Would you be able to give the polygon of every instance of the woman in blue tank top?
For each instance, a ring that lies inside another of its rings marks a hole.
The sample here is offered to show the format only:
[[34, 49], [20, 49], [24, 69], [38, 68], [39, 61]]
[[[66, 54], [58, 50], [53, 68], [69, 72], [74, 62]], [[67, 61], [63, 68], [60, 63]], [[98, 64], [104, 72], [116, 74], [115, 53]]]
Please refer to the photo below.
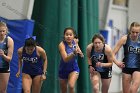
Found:
[[8, 36], [7, 37], [8, 29], [6, 23], [2, 22], [0, 22], [0, 93], [6, 93], [7, 86], [9, 78], [10, 73], [9, 73], [10, 71], [9, 64], [12, 58], [14, 47], [14, 43], [12, 38]]
[[[16, 75], [18, 77], [19, 77], [21, 70], [22, 67], [22, 84], [24, 93], [31, 93], [32, 90], [32, 93], [40, 93], [42, 83], [41, 81], [46, 79], [47, 62], [47, 56], [44, 49], [39, 46], [36, 45], [36, 42], [34, 38], [32, 37], [30, 37], [25, 40], [25, 45], [22, 47], [18, 49], [19, 67], [18, 71]], [[23, 63], [23, 68], [22, 66]]]
[[60, 41], [59, 48], [59, 50], [61, 57], [59, 68], [59, 77], [60, 81], [61, 93], [66, 93], [67, 89], [67, 84], [69, 88], [69, 93], [74, 93], [74, 90], [75, 84], [78, 78], [79, 74], [79, 69], [77, 61], [77, 54], [79, 54], [82, 58], [83, 56], [83, 54], [80, 49], [76, 39], [73, 37], [75, 37], [75, 33], [73, 28], [70, 27], [66, 28], [65, 27], [64, 34], [64, 39], [61, 43]]
[[120, 39], [117, 43], [113, 51], [115, 56], [115, 53], [116, 55], [122, 46], [124, 50], [124, 57], [123, 62], [120, 62], [115, 59], [114, 58], [114, 62], [118, 67], [122, 68], [122, 85], [123, 93], [138, 93], [138, 89], [140, 85], [140, 24], [136, 22], [133, 22], [130, 27], [130, 29], [129, 34], [122, 36]]

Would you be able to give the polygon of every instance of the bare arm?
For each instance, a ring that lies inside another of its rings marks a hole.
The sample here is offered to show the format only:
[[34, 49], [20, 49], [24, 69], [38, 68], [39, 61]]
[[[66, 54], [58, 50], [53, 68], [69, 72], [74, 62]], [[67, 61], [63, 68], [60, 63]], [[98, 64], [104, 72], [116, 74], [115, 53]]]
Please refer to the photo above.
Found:
[[87, 47], [86, 51], [88, 63], [88, 65], [92, 65], [91, 56], [90, 57], [92, 46], [92, 44], [89, 44]]
[[124, 36], [119, 40], [115, 46], [113, 51], [114, 55], [116, 55], [121, 47], [126, 43], [127, 36], [126, 35]]
[[40, 55], [43, 60], [44, 64], [43, 65], [43, 73], [46, 74], [47, 70], [47, 63], [48, 65], [47, 56], [45, 50], [43, 48], [39, 47], [39, 49]]
[[75, 56], [75, 55], [72, 51], [72, 53], [68, 55], [65, 50], [65, 46], [63, 42], [62, 41], [59, 45], [59, 51], [64, 61], [67, 62]]
[[12, 38], [11, 37], [7, 37], [8, 41], [7, 47], [8, 47], [7, 55], [6, 56], [3, 52], [2, 58], [3, 57], [5, 61], [10, 62], [12, 58], [14, 47], [14, 43]]
[[21, 72], [22, 64], [23, 60], [22, 62], [22, 55], [23, 47], [22, 47], [18, 49], [18, 72], [16, 73], [16, 77], [19, 77]]
[[122, 37], [117, 43], [114, 48], [113, 53], [113, 62], [117, 65], [119, 66], [119, 63], [115, 56], [123, 45], [125, 44], [127, 39], [127, 35], [126, 35]]
[[92, 62], [90, 54], [91, 54], [92, 46], [93, 46], [92, 43], [88, 45], [86, 51], [88, 63], [88, 67], [90, 74], [93, 74], [95, 70], [93, 66], [92, 68]]
[[78, 39], [74, 39], [75, 43], [76, 43], [77, 51], [77, 53], [81, 56], [79, 57], [84, 57], [84, 55], [81, 50], [78, 43], [80, 41]]

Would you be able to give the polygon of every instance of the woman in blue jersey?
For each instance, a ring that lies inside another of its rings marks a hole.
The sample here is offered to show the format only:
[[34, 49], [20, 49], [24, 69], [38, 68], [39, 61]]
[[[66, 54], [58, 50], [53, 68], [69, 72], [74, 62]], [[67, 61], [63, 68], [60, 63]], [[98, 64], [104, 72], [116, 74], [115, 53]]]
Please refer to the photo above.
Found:
[[101, 80], [101, 93], [108, 93], [108, 90], [110, 85], [112, 74], [112, 64], [113, 60], [112, 51], [109, 45], [105, 44], [104, 39], [104, 37], [100, 34], [95, 34], [92, 39], [92, 43], [91, 43], [87, 46], [87, 50], [86, 50], [87, 52], [88, 66], [90, 74], [91, 84], [92, 82], [93, 93], [99, 93], [100, 89], [99, 91], [100, 78]]
[[11, 61], [13, 53], [14, 47], [14, 43], [12, 38], [8, 36], [7, 37], [8, 29], [6, 23], [2, 22], [0, 22], [0, 93], [6, 93], [7, 86], [9, 78], [10, 73], [8, 72], [10, 72], [9, 67], [9, 62]]
[[139, 38], [140, 32], [140, 24], [136, 22], [133, 22], [130, 27], [130, 31], [129, 34], [122, 36], [118, 42], [117, 43], [113, 51], [114, 53], [114, 55], [118, 53], [119, 49], [123, 46], [124, 52], [124, 57], [123, 62], [120, 62], [115, 59], [114, 61], [117, 66], [121, 68], [122, 68], [122, 73], [123, 71], [122, 78], [122, 83], [123, 89], [123, 93], [137, 93], [138, 91], [138, 90], [140, 83], [140, 36]]
[[[47, 57], [44, 49], [39, 46], [36, 45], [36, 41], [35, 41], [34, 37], [30, 37], [25, 40], [25, 45], [22, 47], [18, 49], [18, 55], [19, 67], [18, 74], [17, 72], [16, 76], [19, 77], [21, 68], [22, 67], [22, 84], [24, 93], [31, 93], [32, 90], [32, 93], [40, 93], [42, 83], [41, 81], [46, 79], [47, 62]], [[22, 65], [22, 63], [23, 64], [23, 68]]]
[[61, 57], [59, 68], [59, 77], [60, 81], [61, 93], [66, 93], [67, 91], [67, 84], [69, 88], [69, 93], [74, 93], [74, 90], [75, 84], [78, 78], [79, 74], [79, 69], [77, 61], [77, 54], [78, 54], [82, 57], [83, 57], [83, 53], [81, 51], [75, 38], [75, 32], [73, 28], [69, 27], [67, 28], [65, 28], [64, 33], [64, 39], [61, 43], [60, 41], [59, 48], [59, 50]]

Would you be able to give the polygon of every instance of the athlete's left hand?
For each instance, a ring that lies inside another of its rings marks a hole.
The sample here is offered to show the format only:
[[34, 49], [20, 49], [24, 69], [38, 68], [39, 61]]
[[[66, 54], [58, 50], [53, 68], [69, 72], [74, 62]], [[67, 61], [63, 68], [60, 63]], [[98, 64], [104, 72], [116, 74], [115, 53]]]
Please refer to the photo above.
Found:
[[44, 74], [42, 74], [41, 79], [41, 80], [45, 80], [46, 79], [46, 75]]
[[102, 67], [102, 63], [101, 62], [97, 62], [96, 65], [96, 67]]

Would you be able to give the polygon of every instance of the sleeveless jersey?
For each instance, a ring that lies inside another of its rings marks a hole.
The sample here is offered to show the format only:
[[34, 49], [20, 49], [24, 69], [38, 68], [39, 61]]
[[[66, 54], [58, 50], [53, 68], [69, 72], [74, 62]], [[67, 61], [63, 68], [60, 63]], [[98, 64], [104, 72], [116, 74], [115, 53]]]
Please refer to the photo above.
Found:
[[38, 56], [36, 52], [36, 47], [35, 49], [31, 55], [30, 55], [26, 53], [24, 47], [23, 50], [22, 56], [23, 64], [22, 73], [25, 73], [31, 75], [39, 75], [43, 74], [43, 62], [41, 58], [41, 57]]
[[140, 36], [137, 42], [132, 41], [129, 36], [128, 34], [127, 38], [126, 43], [127, 44], [123, 45], [124, 51], [124, 57], [123, 61], [125, 65], [126, 68], [139, 68], [140, 66]]
[[[0, 49], [2, 49], [3, 50], [5, 55], [7, 55], [8, 49], [7, 45], [8, 41], [8, 37], [7, 39], [8, 36], [6, 36], [6, 37], [2, 43], [0, 43]], [[10, 70], [9, 69], [9, 62], [6, 62], [0, 55], [0, 69]]]
[[[68, 62], [64, 62], [64, 60], [63, 60], [61, 56], [61, 58], [59, 68], [59, 74], [67, 74], [73, 71], [75, 71], [79, 72], [79, 69], [77, 61], [77, 56], [74, 57], [70, 60]], [[63, 42], [65, 46], [65, 50], [68, 55], [74, 51], [75, 47], [75, 45], [76, 45], [74, 41], [72, 41], [72, 47], [69, 47], [67, 43], [64, 41]]]
[[101, 72], [107, 72], [112, 70], [112, 67], [96, 67], [96, 63], [98, 62], [107, 63], [108, 61], [107, 56], [105, 54], [105, 44], [102, 51], [103, 52], [95, 52], [94, 50], [94, 46], [92, 47], [91, 54], [92, 65], [96, 71]]

